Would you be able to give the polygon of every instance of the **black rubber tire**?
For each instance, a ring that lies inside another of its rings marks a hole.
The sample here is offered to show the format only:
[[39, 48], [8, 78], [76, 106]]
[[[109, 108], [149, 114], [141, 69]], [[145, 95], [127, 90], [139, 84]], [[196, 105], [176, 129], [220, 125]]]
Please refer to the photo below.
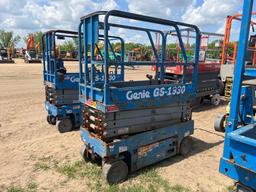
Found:
[[88, 161], [89, 158], [87, 154], [87, 150], [85, 145], [83, 145], [80, 150], [80, 153], [82, 157], [85, 161]]
[[236, 183], [235, 186], [236, 190], [235, 188], [235, 192], [255, 192], [255, 190], [251, 189], [246, 186], [242, 185], [244, 184]]
[[118, 160], [110, 163], [104, 163], [102, 169], [103, 175], [105, 179], [106, 179], [109, 184], [116, 184], [121, 182], [127, 179], [128, 173], [128, 168], [127, 164], [123, 161], [122, 160]]
[[192, 150], [192, 146], [193, 142], [191, 137], [189, 136], [185, 137], [184, 137], [180, 144], [179, 153], [179, 154], [184, 156], [188, 155], [188, 153]]
[[220, 132], [225, 132], [225, 128], [224, 123], [226, 116], [226, 114], [224, 113], [219, 113], [216, 117], [214, 123], [214, 127], [215, 131]]
[[52, 116], [50, 116], [50, 122], [52, 125], [56, 125], [56, 117]]
[[52, 125], [51, 120], [51, 116], [49, 115], [47, 115], [46, 119], [48, 123], [48, 124]]
[[60, 133], [64, 133], [72, 131], [73, 127], [73, 125], [71, 119], [67, 118], [63, 118], [65, 119], [58, 120], [56, 124], [57, 127]]
[[220, 104], [220, 95], [218, 94], [214, 94], [211, 98], [211, 103], [212, 105], [217, 106]]

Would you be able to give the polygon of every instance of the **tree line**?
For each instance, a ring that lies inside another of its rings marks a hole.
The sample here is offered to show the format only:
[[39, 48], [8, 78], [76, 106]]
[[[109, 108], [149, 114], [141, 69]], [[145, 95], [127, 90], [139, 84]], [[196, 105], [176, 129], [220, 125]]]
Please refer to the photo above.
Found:
[[[20, 41], [21, 41], [21, 37], [18, 35], [13, 35], [15, 34], [11, 31], [0, 30], [0, 47], [1, 49], [5, 48], [15, 48]], [[142, 44], [138, 43], [134, 43], [128, 42], [130, 43], [125, 43], [125, 51], [127, 52], [131, 51], [135, 51], [140, 54], [147, 54], [151, 56], [152, 57], [153, 56], [153, 52], [151, 46], [149, 45]], [[63, 43], [58, 44], [59, 51], [63, 51], [70, 52], [78, 49], [78, 45], [77, 40], [73, 39], [68, 40], [61, 42]], [[166, 53], [165, 53], [167, 57], [175, 57], [180, 51], [177, 45], [177, 43], [170, 43], [166, 45]], [[208, 44], [208, 48], [209, 50], [207, 54], [211, 56], [209, 57], [215, 58], [219, 58], [220, 56], [220, 49], [216, 51], [215, 46], [216, 41], [214, 41]], [[35, 47], [38, 43], [41, 44], [42, 36], [43, 36], [43, 32], [39, 31], [33, 33], [35, 45]], [[121, 45], [118, 41], [117, 43], [112, 43], [112, 46], [115, 52], [121, 52]], [[189, 55], [193, 55], [193, 50], [195, 46], [194, 44], [190, 44], [192, 45], [188, 45], [186, 53]], [[23, 39], [24, 43], [26, 44], [30, 34], [27, 34]], [[227, 49], [228, 54], [231, 53], [232, 49]], [[160, 50], [158, 50], [158, 54], [160, 54]]]

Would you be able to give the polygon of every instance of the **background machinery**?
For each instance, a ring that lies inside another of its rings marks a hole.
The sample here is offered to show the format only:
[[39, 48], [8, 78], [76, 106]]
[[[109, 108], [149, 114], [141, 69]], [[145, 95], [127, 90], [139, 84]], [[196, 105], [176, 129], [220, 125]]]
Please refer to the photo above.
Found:
[[[201, 104], [205, 99], [210, 100], [211, 104], [215, 105], [219, 105], [220, 101], [220, 95], [223, 91], [224, 87], [223, 83], [219, 79], [220, 68], [221, 54], [221, 44], [223, 40], [224, 35], [215, 33], [201, 32], [201, 38], [199, 62], [199, 73], [197, 85], [197, 99], [194, 101], [199, 101]], [[187, 55], [188, 62], [193, 62], [193, 49], [194, 39], [197, 37], [193, 35], [193, 29], [186, 29], [181, 31], [182, 38], [186, 42], [185, 46]], [[170, 44], [166, 52], [166, 55], [169, 61], [184, 62], [181, 52], [181, 48], [178, 42], [175, 44]], [[176, 66], [171, 66], [165, 67], [165, 73], [168, 79], [177, 80], [183, 77], [184, 70], [183, 66], [178, 65]], [[176, 32], [166, 32], [166, 38], [177, 38]], [[187, 78], [191, 80], [193, 69], [188, 67], [186, 70]], [[155, 70], [155, 65], [152, 69]], [[197, 105], [197, 102], [193, 103]]]
[[0, 30], [0, 63], [14, 63], [13, 57], [14, 59], [16, 55], [15, 53], [16, 47], [15, 47], [19, 41], [20, 40], [20, 36], [16, 35], [14, 35], [14, 33], [10, 31]]
[[41, 60], [39, 54], [40, 56], [40, 43], [38, 43], [35, 45], [34, 37], [32, 33], [29, 36], [28, 40], [27, 38], [27, 44], [25, 53], [24, 57], [24, 61], [27, 63], [41, 63]]
[[[191, 101], [196, 95], [196, 88], [198, 72], [198, 66], [200, 42], [200, 31], [196, 26], [178, 22], [130, 13], [116, 10], [106, 12], [102, 11], [92, 13], [81, 18], [79, 29], [79, 40], [80, 80], [79, 87], [80, 101], [83, 107], [83, 122], [80, 129], [81, 133], [81, 137], [84, 144], [81, 150], [81, 155], [86, 159], [90, 158], [100, 160], [102, 164], [103, 175], [109, 183], [116, 183], [125, 180], [129, 172], [132, 172], [177, 154], [187, 154], [191, 148], [191, 139], [189, 136], [193, 133], [194, 127], [194, 123], [191, 119]], [[108, 55], [112, 48], [109, 42], [111, 38], [111, 33], [118, 28], [139, 32], [143, 32], [150, 43], [156, 63], [151, 61], [124, 61], [124, 53], [121, 54], [121, 60], [110, 61]], [[151, 28], [141, 27], [116, 23], [110, 23], [109, 19], [114, 17], [129, 20], [135, 20], [142, 23], [144, 22], [163, 27], [176, 30], [181, 47], [181, 53], [185, 62], [170, 62], [165, 59], [165, 51], [166, 39], [163, 31], [153, 27]], [[145, 80], [138, 80], [126, 81], [125, 76], [124, 65], [139, 65], [150, 66], [155, 65], [160, 68], [160, 74], [156, 71], [154, 75], [145, 74]], [[188, 62], [184, 44], [183, 43], [180, 32], [180, 27], [194, 28], [195, 37], [194, 62]], [[169, 65], [170, 66], [182, 65], [186, 67], [192, 67], [193, 72], [191, 80], [186, 80], [184, 72], [184, 77], [178, 81], [172, 81], [165, 76], [164, 67]], [[102, 61], [97, 61], [94, 53], [94, 49], [98, 44], [100, 39], [104, 39], [104, 56]], [[161, 34], [161, 53], [158, 54], [151, 35], [156, 32]], [[98, 74], [102, 76], [102, 81], [96, 81]], [[113, 81], [112, 75], [119, 76]], [[99, 20], [103, 18], [104, 23]], [[90, 59], [87, 58], [90, 53]]]
[[80, 126], [81, 118], [81, 106], [79, 101], [78, 92], [79, 72], [68, 72], [68, 70], [65, 66], [66, 62], [65, 59], [61, 58], [56, 48], [57, 44], [57, 40], [65, 40], [65, 38], [72, 38], [77, 39], [78, 35], [77, 32], [62, 30], [53, 30], [45, 33], [42, 38], [43, 64], [43, 68], [45, 91], [46, 100], [45, 103], [45, 107], [48, 113], [47, 118], [48, 123], [54, 125], [56, 124], [58, 129], [61, 133], [70, 131], [75, 128]]
[[235, 180], [236, 180], [236, 192], [256, 192], [256, 136], [255, 113], [253, 109], [253, 101], [255, 98], [255, 84], [256, 72], [255, 68], [250, 68], [246, 65], [248, 49], [248, 41], [250, 32], [251, 18], [252, 14], [253, 0], [244, 0], [243, 15], [241, 21], [241, 28], [236, 59], [233, 85], [229, 116], [226, 120], [226, 129], [223, 155], [220, 162], [220, 172], [225, 175]]
[[[223, 44], [222, 49], [222, 57], [221, 62], [220, 77], [222, 81], [225, 85], [225, 89], [224, 93], [226, 100], [230, 101], [231, 95], [233, 82], [234, 72], [234, 66], [236, 62], [237, 54], [237, 50], [238, 42], [233, 39], [235, 38], [232, 38], [232, 30], [233, 22], [236, 21], [241, 21], [242, 13], [241, 15], [240, 13], [232, 16], [227, 16], [226, 21], [226, 25]], [[246, 66], [251, 67], [251, 66], [255, 66], [256, 62], [255, 46], [256, 38], [255, 34], [250, 36], [246, 56]], [[254, 31], [254, 27], [256, 23], [255, 23], [252, 19], [250, 24], [252, 28], [253, 33]], [[256, 11], [251, 14], [256, 15]]]
[[[226, 26], [224, 40], [222, 48], [222, 56], [220, 73], [220, 77], [222, 81], [224, 84], [224, 90], [225, 100], [230, 101], [232, 92], [234, 72], [237, 55], [238, 45], [238, 41], [231, 41], [232, 27], [233, 21], [235, 20], [240, 22], [242, 18], [242, 14], [237, 14], [233, 16], [227, 16], [226, 22]], [[252, 34], [254, 33], [254, 27], [256, 23], [255, 21], [251, 20], [250, 23], [250, 27], [252, 28], [248, 41], [246, 52], [245, 63], [245, 67], [248, 68], [255, 68], [256, 60], [256, 34]], [[229, 102], [225, 113], [219, 113], [216, 117], [214, 124], [214, 127], [215, 131], [224, 132], [225, 132], [226, 122], [230, 112], [230, 102]], [[252, 12], [252, 15], [256, 15], [256, 12]], [[239, 117], [240, 121], [244, 120]], [[249, 79], [249, 77], [245, 77], [245, 79]], [[255, 100], [252, 101], [255, 103]]]
[[12, 48], [6, 48], [8, 49], [3, 48], [1, 49], [0, 50], [0, 63], [14, 63], [14, 59], [13, 61], [10, 53], [11, 49]]

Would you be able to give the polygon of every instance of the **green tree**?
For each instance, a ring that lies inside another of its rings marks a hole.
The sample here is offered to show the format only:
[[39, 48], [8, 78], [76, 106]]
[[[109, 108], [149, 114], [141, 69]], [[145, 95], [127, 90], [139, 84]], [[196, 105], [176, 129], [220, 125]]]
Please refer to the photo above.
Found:
[[14, 36], [13, 32], [11, 31], [0, 30], [0, 48], [2, 48], [15, 47], [20, 40], [20, 36], [18, 35]]
[[[74, 38], [72, 39], [74, 44], [74, 45], [77, 51], [78, 49], [78, 38]], [[82, 45], [82, 47], [83, 47], [83, 46]]]
[[136, 48], [140, 48], [143, 49], [144, 45], [143, 44], [135, 43], [126, 43], [125, 45], [125, 49], [128, 51], [130, 51]]
[[59, 45], [59, 47], [61, 51], [65, 51], [69, 52], [73, 51], [77, 49], [77, 47], [75, 43], [75, 41], [71, 40], [67, 41], [66, 40], [63, 44]]
[[37, 31], [39, 32], [36, 32], [32, 35], [34, 35], [34, 40], [36, 45], [38, 42], [41, 44], [43, 33], [42, 31]]

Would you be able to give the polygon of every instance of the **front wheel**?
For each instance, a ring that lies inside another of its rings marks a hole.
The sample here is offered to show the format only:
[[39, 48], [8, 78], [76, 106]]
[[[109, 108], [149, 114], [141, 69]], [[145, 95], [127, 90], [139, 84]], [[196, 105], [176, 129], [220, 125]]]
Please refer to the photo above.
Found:
[[70, 118], [63, 118], [65, 119], [58, 120], [56, 124], [58, 129], [60, 133], [63, 133], [72, 131], [73, 127], [73, 126], [72, 122]]
[[242, 185], [244, 184], [237, 183], [235, 184], [236, 190], [235, 192], [254, 192], [256, 191], [252, 189], [247, 187], [247, 186]]
[[116, 161], [108, 163], [104, 163], [102, 168], [103, 172], [103, 175], [109, 184], [116, 184], [121, 182], [127, 179], [128, 173], [128, 167], [126, 163], [122, 160], [117, 160], [119, 161]]
[[46, 118], [49, 125], [50, 123], [51, 125], [51, 116], [49, 115], [48, 114]]
[[214, 123], [214, 127], [215, 131], [220, 132], [225, 132], [225, 123], [226, 115], [225, 113], [223, 114], [218, 114], [215, 119]]
[[88, 161], [89, 159], [89, 154], [87, 149], [85, 145], [83, 145], [80, 150], [80, 153], [82, 157], [85, 161]]
[[47, 115], [47, 119], [46, 117], [48, 123], [51, 125], [56, 125], [56, 117], [49, 115]]

